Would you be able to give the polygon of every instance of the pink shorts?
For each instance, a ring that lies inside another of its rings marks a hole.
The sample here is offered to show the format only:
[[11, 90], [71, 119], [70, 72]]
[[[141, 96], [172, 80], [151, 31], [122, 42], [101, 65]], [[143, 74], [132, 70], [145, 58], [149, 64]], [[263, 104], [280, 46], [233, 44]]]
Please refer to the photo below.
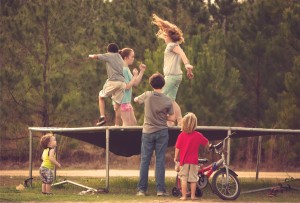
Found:
[[129, 103], [124, 103], [126, 104], [122, 104], [120, 105], [121, 111], [125, 112], [130, 111], [133, 109], [132, 105]]

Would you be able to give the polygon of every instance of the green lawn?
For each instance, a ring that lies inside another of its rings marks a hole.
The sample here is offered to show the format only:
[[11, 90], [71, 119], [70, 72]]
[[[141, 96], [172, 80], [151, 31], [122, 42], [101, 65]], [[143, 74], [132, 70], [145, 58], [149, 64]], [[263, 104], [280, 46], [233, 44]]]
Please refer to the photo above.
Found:
[[[0, 201], [11, 201], [15, 202], [20, 201], [34, 201], [38, 202], [43, 201], [50, 201], [55, 202], [68, 201], [73, 202], [77, 201], [86, 202], [90, 201], [91, 202], [97, 201], [98, 202], [173, 202], [179, 199], [171, 195], [168, 197], [156, 197], [155, 182], [154, 178], [150, 178], [149, 183], [149, 191], [148, 189], [149, 196], [143, 197], [139, 197], [135, 196], [138, 178], [118, 177], [112, 177], [110, 180], [110, 189], [109, 193], [90, 195], [92, 194], [84, 195], [77, 194], [85, 189], [68, 184], [52, 187], [54, 195], [50, 196], [41, 194], [41, 183], [38, 177], [33, 178], [33, 188], [27, 188], [22, 191], [17, 191], [16, 186], [23, 182], [24, 177], [0, 177]], [[251, 202], [249, 201], [258, 202], [300, 202], [300, 192], [295, 190], [290, 190], [282, 193], [278, 193], [276, 197], [268, 197], [269, 191], [265, 191], [251, 194], [242, 194], [235, 202]], [[263, 179], [256, 181], [253, 179], [240, 179], [242, 191], [261, 188], [265, 187], [276, 186], [280, 180], [272, 179]], [[105, 179], [103, 178], [98, 179], [94, 178], [70, 177], [69, 179], [84, 185], [95, 188], [104, 188], [105, 184]], [[202, 202], [211, 201], [223, 201], [213, 194], [208, 185], [208, 187], [203, 190], [204, 194], [200, 201]], [[175, 178], [167, 178], [166, 180], [167, 188], [170, 194], [173, 187]], [[295, 182], [292, 186], [300, 188], [300, 182]], [[61, 181], [59, 176], [57, 181]]]

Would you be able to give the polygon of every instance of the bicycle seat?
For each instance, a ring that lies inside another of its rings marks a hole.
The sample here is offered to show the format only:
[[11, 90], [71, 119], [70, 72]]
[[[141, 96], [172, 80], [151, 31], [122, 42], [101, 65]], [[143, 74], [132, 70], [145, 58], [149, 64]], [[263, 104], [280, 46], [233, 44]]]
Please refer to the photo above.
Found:
[[204, 158], [206, 159], [198, 159], [198, 164], [204, 164], [208, 162], [208, 159]]

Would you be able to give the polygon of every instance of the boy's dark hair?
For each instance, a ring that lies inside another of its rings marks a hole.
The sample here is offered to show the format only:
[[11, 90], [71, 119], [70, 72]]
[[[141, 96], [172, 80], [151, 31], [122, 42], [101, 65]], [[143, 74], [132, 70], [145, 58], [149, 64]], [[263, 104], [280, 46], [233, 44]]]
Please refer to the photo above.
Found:
[[149, 78], [149, 82], [152, 87], [152, 88], [157, 89], [162, 89], [165, 84], [165, 81], [163, 75], [158, 72], [156, 73], [155, 73]]
[[110, 43], [107, 47], [107, 52], [116, 53], [118, 53], [119, 52], [119, 48], [117, 44], [114, 43]]

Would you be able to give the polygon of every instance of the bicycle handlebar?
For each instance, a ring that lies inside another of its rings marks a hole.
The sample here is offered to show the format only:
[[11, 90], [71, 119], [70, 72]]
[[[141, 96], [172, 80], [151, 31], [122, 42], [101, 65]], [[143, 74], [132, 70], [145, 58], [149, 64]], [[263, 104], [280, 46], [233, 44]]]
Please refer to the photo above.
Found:
[[233, 135], [237, 134], [235, 133], [237, 132], [234, 132], [232, 133], [228, 135], [226, 135], [228, 136], [224, 138], [223, 141], [219, 142], [218, 144], [212, 145], [209, 146], [209, 150], [220, 149], [222, 146], [224, 149], [225, 143], [225, 141]]

